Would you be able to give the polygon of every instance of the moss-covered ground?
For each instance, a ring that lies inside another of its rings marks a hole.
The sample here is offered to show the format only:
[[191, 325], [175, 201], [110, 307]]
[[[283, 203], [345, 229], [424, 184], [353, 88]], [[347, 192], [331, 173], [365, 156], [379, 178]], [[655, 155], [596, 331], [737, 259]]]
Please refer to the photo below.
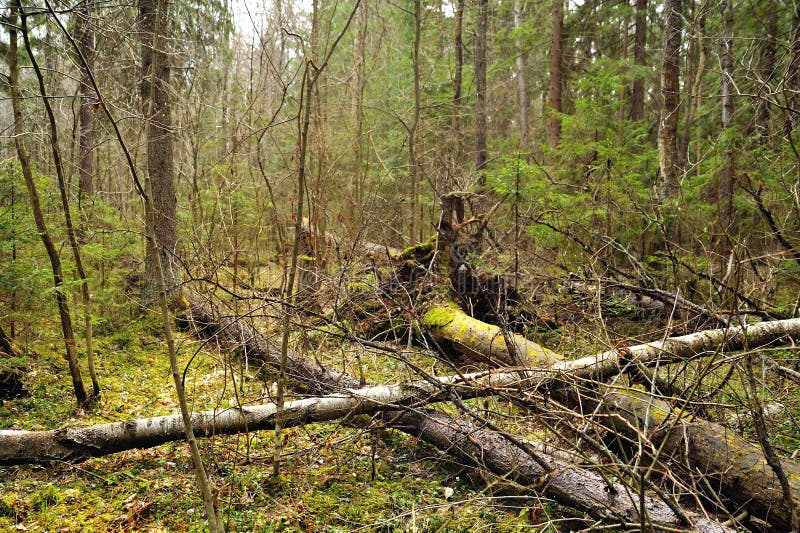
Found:
[[[551, 505], [537, 500], [498, 498], [440, 453], [395, 430], [379, 432], [345, 427], [336, 422], [286, 430], [284, 459], [279, 480], [272, 477], [273, 432], [201, 440], [205, 461], [216, 487], [218, 503], [229, 531], [505, 531], [538, 530], [550, 524]], [[186, 444], [172, 443], [150, 449], [128, 451], [76, 464], [0, 467], [0, 531], [203, 531], [206, 525]], [[157, 317], [142, 317], [130, 309], [131, 317], [116, 331], [100, 331], [95, 340], [98, 371], [102, 387], [101, 403], [91, 410], [76, 412], [56, 323], [41, 322], [37, 337], [22, 348], [30, 369], [25, 380], [30, 395], [0, 403], [0, 429], [38, 430], [176, 413], [178, 409], [166, 351]], [[178, 337], [179, 353], [183, 366], [191, 360], [186, 383], [193, 409], [204, 409], [236, 402], [255, 404], [269, 401], [274, 385], [260, 374], [256, 365], [245, 366], [240, 359], [232, 359], [182, 333]], [[368, 378], [377, 382], [404, 378], [403, 362], [374, 353], [358, 358]], [[293, 338], [293, 344], [311, 344], [321, 358], [355, 364], [352, 349], [322, 333], [313, 333], [305, 339]], [[416, 362], [430, 368], [434, 361], [421, 355]]]
[[[581, 522], [563, 522], [573, 515], [529, 490], [521, 492], [501, 480], [483, 477], [401, 432], [360, 429], [334, 422], [285, 430], [281, 478], [272, 477], [273, 432], [264, 432], [202, 440], [201, 446], [228, 531], [498, 531], [568, 531]], [[204, 531], [205, 521], [186, 444], [179, 442], [144, 450], [132, 450], [76, 464], [0, 467], [0, 531]], [[18, 338], [15, 347], [26, 364], [25, 384], [30, 396], [0, 401], [0, 429], [40, 430], [169, 414], [179, 412], [159, 317], [142, 313], [133, 301], [108, 298], [108, 307], [96, 309], [96, 358], [102, 389], [102, 400], [92, 410], [76, 411], [63, 355], [63, 344], [55, 317], [44, 308]], [[180, 364], [186, 367], [187, 390], [193, 410], [270, 402], [274, 394], [273, 376], [245, 357], [220, 352], [212, 343], [203, 344], [186, 332], [177, 333]], [[561, 328], [529, 328], [527, 335], [568, 358], [662, 337], [665, 325], [662, 320], [629, 320], [624, 316], [610, 316], [555, 292], [544, 296], [538, 310], [555, 317]], [[425, 350], [413, 349], [401, 356], [344, 341], [335, 326], [307, 324], [308, 328], [290, 338], [292, 349], [377, 384], [416, 378], [402, 358], [411, 358], [415, 366], [435, 375], [453, 372], [445, 362]], [[741, 359], [735, 356], [712, 362], [707, 359], [686, 363], [687, 375], [676, 383], [690, 389], [695, 378], [702, 377], [702, 383], [693, 390], [697, 399], [713, 394], [713, 399], [690, 406], [707, 418], [725, 421], [747, 405]], [[781, 454], [789, 455], [800, 445], [800, 390], [773, 376], [765, 376], [764, 404], [779, 402], [785, 407], [768, 420], [774, 443]], [[501, 399], [478, 399], [467, 403], [519, 436], [550, 438], [536, 418]], [[254, 312], [258, 329], [277, 338], [276, 325], [281, 308], [266, 306]], [[752, 438], [751, 420], [744, 414], [740, 420], [726, 423]], [[781, 350], [770, 354], [790, 367], [797, 364], [795, 351]], [[272, 287], [278, 282], [270, 270], [253, 284]], [[403, 331], [413, 328], [404, 314], [394, 326]], [[449, 414], [459, 416], [453, 406], [441, 405]], [[409, 348], [401, 333], [398, 348]]]

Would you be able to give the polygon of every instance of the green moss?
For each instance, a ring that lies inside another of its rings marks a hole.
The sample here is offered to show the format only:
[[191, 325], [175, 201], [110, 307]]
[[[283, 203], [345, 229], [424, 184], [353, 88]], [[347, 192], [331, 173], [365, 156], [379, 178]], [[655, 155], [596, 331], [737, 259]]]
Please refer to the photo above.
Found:
[[452, 308], [448, 306], [435, 306], [430, 308], [422, 318], [422, 323], [425, 327], [432, 328], [442, 328], [447, 326], [455, 320], [456, 316], [456, 311]]
[[403, 249], [400, 254], [400, 258], [406, 260], [412, 260], [418, 262], [424, 262], [430, 260], [436, 248], [436, 235], [432, 235], [427, 241]]

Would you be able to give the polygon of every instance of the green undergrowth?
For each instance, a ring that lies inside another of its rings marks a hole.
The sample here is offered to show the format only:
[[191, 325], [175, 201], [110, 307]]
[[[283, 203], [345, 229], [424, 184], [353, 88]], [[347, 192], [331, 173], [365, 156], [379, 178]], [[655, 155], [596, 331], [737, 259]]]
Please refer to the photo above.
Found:
[[[284, 463], [279, 481], [272, 477], [273, 433], [265, 432], [201, 440], [201, 445], [228, 531], [440, 531], [444, 532], [540, 530], [548, 521], [552, 511], [528, 500], [506, 500], [482, 491], [441, 453], [399, 432], [352, 429], [335, 422], [285, 430]], [[171, 443], [150, 449], [127, 451], [71, 465], [0, 467], [0, 531], [205, 531], [205, 521], [186, 444]], [[48, 430], [68, 425], [83, 425], [178, 413], [166, 349], [157, 317], [133, 317], [118, 330], [102, 330], [95, 340], [98, 372], [103, 390], [99, 405], [90, 411], [76, 413], [56, 322], [47, 323], [36, 342], [30, 342], [24, 355], [30, 364], [25, 384], [32, 395], [0, 404], [0, 429]], [[193, 410], [268, 402], [274, 389], [270, 374], [260, 373], [258, 364], [229, 358], [181, 333], [177, 338], [181, 368], [191, 361], [185, 378]], [[359, 376], [359, 364], [368, 382], [379, 383], [413, 378], [403, 360], [410, 357], [422, 368], [434, 372], [435, 359], [412, 352], [387, 356], [385, 352], [356, 351], [336, 336], [321, 332], [291, 337], [293, 348], [312, 350], [319, 359]]]

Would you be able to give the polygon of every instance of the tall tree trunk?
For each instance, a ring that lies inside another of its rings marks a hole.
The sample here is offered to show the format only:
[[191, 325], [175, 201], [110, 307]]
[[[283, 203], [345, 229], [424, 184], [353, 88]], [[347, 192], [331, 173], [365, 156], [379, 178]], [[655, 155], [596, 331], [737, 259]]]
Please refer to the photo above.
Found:
[[87, 71], [94, 68], [95, 48], [95, 37], [91, 19], [92, 11], [92, 2], [88, 1], [77, 5], [77, 13], [79, 29], [78, 36], [78, 44], [87, 66], [81, 66], [81, 79], [79, 93], [80, 108], [79, 117], [79, 186], [78, 205], [81, 210], [84, 206], [84, 202], [94, 194], [93, 160], [94, 152], [94, 111], [96, 104], [96, 96], [92, 90]]
[[680, 57], [682, 22], [681, 5], [683, 0], [665, 0], [663, 9], [664, 23], [663, 57], [661, 77], [661, 92], [663, 100], [658, 135], [658, 145], [661, 181], [660, 201], [677, 198], [680, 189], [679, 176], [680, 171], [678, 163], [678, 124], [680, 100]]
[[360, 219], [362, 215], [364, 203], [364, 191], [366, 172], [366, 166], [363, 134], [364, 112], [364, 92], [365, 84], [364, 67], [368, 18], [366, 4], [361, 4], [358, 9], [354, 38], [353, 53], [353, 115], [355, 126], [353, 134], [353, 194], [352, 202], [353, 204], [352, 215], [360, 218], [356, 227], [360, 226]]
[[548, 146], [553, 149], [557, 147], [561, 132], [561, 124], [558, 115], [561, 111], [562, 72], [563, 34], [563, 0], [552, 0], [551, 13], [551, 33], [549, 61], [548, 105], [549, 111], [547, 120]]
[[733, 206], [733, 189], [735, 176], [734, 153], [730, 136], [731, 121], [734, 110], [733, 61], [733, 9], [730, 0], [725, 0], [722, 5], [723, 31], [720, 54], [722, 70], [721, 83], [722, 111], [721, 115], [723, 151], [723, 164], [720, 171], [718, 189], [718, 201], [720, 232], [720, 242], [723, 247], [720, 251], [726, 258], [730, 250], [730, 232], [734, 221]]
[[152, 220], [155, 243], [147, 241], [145, 264], [145, 276], [143, 292], [143, 304], [148, 305], [158, 300], [158, 276], [159, 262], [163, 268], [165, 284], [170, 299], [178, 292], [179, 277], [174, 258], [177, 251], [177, 224], [176, 215], [177, 201], [174, 182], [171, 110], [168, 90], [170, 81], [170, 59], [164, 47], [154, 46], [156, 32], [167, 30], [167, 0], [139, 0], [139, 29], [141, 38], [142, 78], [140, 89], [143, 111], [146, 122], [147, 152], [147, 178], [153, 193], [151, 199], [153, 214], [146, 219]]
[[[525, 63], [519, 38], [515, 39], [515, 46], [517, 54], [516, 61], [517, 73], [516, 71], [520, 127], [521, 133], [520, 148], [524, 150], [526, 148], [528, 139], [528, 102], [525, 75]], [[514, 0], [514, 26], [515, 30], [519, 31], [521, 25], [522, 9], [520, 0]]]
[[476, 102], [475, 115], [476, 119], [475, 164], [476, 170], [480, 172], [479, 185], [483, 185], [485, 181], [485, 175], [481, 172], [487, 161], [487, 150], [486, 146], [487, 140], [486, 77], [487, 59], [486, 50], [487, 42], [488, 0], [478, 0], [477, 4], [476, 23], [475, 68]]
[[800, 0], [795, 0], [794, 29], [794, 33], [791, 48], [791, 61], [787, 71], [786, 89], [787, 115], [785, 121], [784, 132], [787, 136], [792, 134], [800, 119]]
[[460, 167], [461, 155], [461, 110], [462, 88], [463, 62], [463, 50], [462, 29], [463, 15], [465, 0], [456, 0], [454, 19], [454, 51], [455, 59], [453, 85], [453, 101], [452, 126], [454, 149], [454, 163], [456, 168]]
[[414, 32], [412, 52], [414, 104], [412, 120], [408, 132], [408, 147], [410, 183], [411, 188], [409, 228], [409, 244], [413, 244], [420, 240], [419, 229], [419, 167], [416, 150], [417, 133], [420, 116], [420, 56], [421, 19], [422, 15], [421, 0], [414, 0]]
[[177, 244], [176, 203], [173, 173], [172, 127], [168, 88], [170, 76], [169, 56], [166, 52], [168, 20], [168, 0], [139, 0], [139, 30], [141, 34], [141, 46], [143, 77], [140, 88], [146, 125], [148, 174], [142, 191], [145, 202], [147, 240], [143, 300], [145, 305], [156, 304], [160, 307], [163, 329], [168, 348], [171, 372], [176, 389], [184, 429], [190, 448], [196, 479], [205, 507], [209, 529], [213, 533], [224, 530], [221, 519], [215, 508], [211, 487], [193, 431], [182, 376], [178, 366], [177, 353], [170, 321], [168, 303], [178, 292], [174, 257]]
[[708, 7], [707, 0], [702, 0], [694, 15], [694, 39], [690, 47], [690, 58], [697, 57], [697, 62], [690, 77], [691, 83], [687, 83], [686, 113], [684, 123], [683, 134], [679, 141], [679, 168], [684, 168], [689, 158], [689, 149], [694, 118], [699, 107], [701, 97], [702, 81], [705, 71], [707, 56], [705, 32]]
[[761, 145], [767, 141], [770, 131], [769, 124], [771, 113], [770, 103], [771, 83], [775, 74], [776, 54], [776, 38], [778, 30], [778, 11], [772, 3], [767, 2], [763, 14], [766, 19], [766, 35], [762, 45], [760, 71], [760, 85], [757, 98], [754, 128], [754, 133], [759, 137], [758, 141]]
[[[646, 66], [647, 10], [648, 4], [647, 0], [635, 0], [635, 5], [634, 54], [634, 65], [643, 67]], [[642, 120], [644, 117], [644, 107], [645, 81], [643, 77], [637, 74], [636, 78], [633, 83], [631, 97], [631, 109], [630, 118], [634, 121]]]
[[44, 75], [35, 56], [31, 45], [27, 23], [27, 16], [23, 13], [21, 19], [24, 43], [39, 85], [40, 93], [49, 123], [51, 151], [57, 178], [62, 208], [64, 214], [67, 237], [72, 251], [76, 269], [81, 285], [80, 291], [84, 308], [84, 333], [86, 354], [90, 376], [93, 388], [92, 401], [99, 399], [101, 391], [95, 368], [93, 341], [93, 331], [91, 315], [91, 299], [88, 278], [84, 265], [76, 228], [73, 223], [69, 202], [67, 181], [64, 170], [64, 166], [59, 145], [58, 129], [55, 117], [46, 88]]
[[8, 64], [9, 68], [9, 85], [14, 121], [14, 134], [16, 149], [22, 172], [29, 194], [36, 227], [50, 260], [55, 288], [55, 293], [65, 345], [65, 356], [69, 367], [76, 399], [79, 407], [84, 405], [88, 399], [82, 379], [76, 351], [76, 345], [70, 311], [64, 286], [64, 277], [60, 257], [47, 228], [33, 176], [29, 155], [24, 142], [25, 134], [22, 115], [22, 98], [19, 77], [19, 57], [17, 19], [21, 11], [19, 0], [12, 0], [8, 26], [9, 32]]
[[[327, 124], [327, 91], [325, 80], [326, 74], [322, 71], [320, 81], [314, 85], [312, 118], [310, 138], [314, 143], [309, 151], [308, 177], [311, 184], [311, 191], [308, 192], [307, 205], [309, 219], [315, 231], [308, 256], [315, 258], [313, 262], [303, 265], [303, 283], [309, 279], [317, 279], [326, 266], [325, 248], [318, 245], [319, 238], [327, 229], [328, 193], [329, 182], [328, 177], [331, 158], [328, 151]], [[312, 59], [316, 65], [325, 54], [325, 47], [328, 40], [329, 26], [323, 24], [322, 17], [329, 6], [324, 2], [313, 0], [312, 5], [311, 45]], [[302, 218], [303, 214], [300, 209], [297, 216]], [[298, 293], [302, 290], [298, 285]], [[309, 289], [308, 285], [302, 289]]]

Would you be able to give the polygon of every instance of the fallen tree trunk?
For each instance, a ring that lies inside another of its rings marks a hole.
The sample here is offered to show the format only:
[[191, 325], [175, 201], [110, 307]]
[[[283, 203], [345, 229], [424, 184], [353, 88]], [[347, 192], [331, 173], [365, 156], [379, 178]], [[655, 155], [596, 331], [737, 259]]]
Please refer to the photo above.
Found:
[[[459, 391], [466, 396], [490, 395], [500, 387], [536, 387], [554, 380], [575, 377], [598, 379], [623, 370], [633, 360], [645, 363], [664, 357], [675, 359], [769, 345], [779, 340], [800, 338], [800, 319], [790, 319], [747, 326], [706, 331], [611, 351], [572, 361], [557, 361], [546, 369], [491, 374], [490, 388], [483, 385], [476, 387], [470, 392]], [[766, 463], [755, 465], [740, 459], [738, 468], [728, 469], [725, 458], [764, 457], [761, 449], [712, 422], [694, 419], [689, 434], [695, 435], [691, 443], [676, 443], [670, 448], [674, 453], [689, 446], [696, 452], [684, 458], [694, 468], [719, 481], [722, 487], [732, 491], [730, 498], [758, 516], [769, 517], [773, 523], [790, 514], [785, 504], [781, 505], [781, 490], [778, 480]], [[462, 322], [474, 327], [452, 327], [454, 321], [440, 320], [436, 335], [469, 353], [483, 353], [483, 360], [496, 360], [503, 349], [508, 352], [498, 328], [463, 315], [470, 320]], [[251, 358], [258, 358], [277, 368], [277, 360], [263, 336], [243, 321], [224, 317], [217, 324], [208, 306], [193, 306], [208, 332], [215, 331], [231, 346], [242, 345]], [[346, 374], [323, 368], [301, 357], [293, 355], [289, 360], [289, 375], [317, 394], [331, 391], [331, 387], [358, 388], [359, 381]], [[631, 391], [628, 410], [618, 409], [608, 404], [608, 411], [621, 415], [640, 412], [649, 405], [635, 391]], [[518, 353], [531, 353], [542, 362], [554, 360], [558, 355], [527, 340]], [[800, 472], [796, 461], [785, 460], [790, 478], [794, 496], [800, 489]], [[438, 317], [461, 316], [449, 307]], [[631, 415], [628, 428], [644, 427]], [[681, 436], [682, 425], [673, 426], [670, 435]], [[236, 328], [245, 328], [245, 334], [240, 334]], [[651, 429], [661, 426], [652, 423]], [[461, 387], [467, 387], [468, 380]]]
[[[196, 413], [190, 418], [197, 436], [240, 433], [274, 428], [276, 417], [280, 416], [282, 427], [290, 427], [390, 409], [394, 418], [392, 425], [492, 472], [526, 485], [536, 485], [562, 503], [584, 511], [597, 519], [639, 525], [642, 503], [646, 510], [646, 522], [657, 528], [682, 526], [681, 519], [662, 501], [649, 497], [642, 502], [637, 492], [619, 483], [608, 483], [602, 476], [546, 455], [547, 470], [524, 450], [493, 433], [435, 412], [403, 411], [397, 408], [403, 404], [447, 399], [440, 389], [427, 382], [417, 384], [367, 387], [346, 394], [340, 393], [324, 397], [303, 399], [287, 403], [279, 414], [274, 404]], [[180, 414], [84, 427], [72, 427], [49, 431], [0, 431], [0, 465], [28, 463], [76, 462], [129, 449], [150, 447], [186, 438]], [[718, 523], [698, 517], [693, 526], [703, 531], [726, 531]]]
[[[757, 323], [743, 327], [731, 327], [704, 331], [654, 342], [621, 347], [598, 354], [572, 360], [563, 360], [562, 356], [519, 335], [514, 336], [518, 353], [527, 354], [532, 366], [548, 365], [545, 373], [563, 373], [576, 377], [600, 380], [627, 370], [632, 363], [647, 364], [657, 360], [662, 363], [725, 352], [762, 348], [781, 341], [800, 340], [800, 318]], [[458, 351], [480, 361], [511, 364], [511, 358], [500, 328], [468, 316], [462, 311], [449, 304], [433, 306], [423, 315], [422, 323], [436, 341], [455, 347]]]
[[[643, 436], [658, 446], [663, 445], [665, 452], [681, 459], [694, 471], [715, 480], [726, 496], [753, 514], [766, 519], [779, 530], [790, 528], [791, 510], [785, 501], [778, 478], [767, 464], [762, 449], [719, 425], [696, 417], [688, 418], [665, 403], [634, 389], [600, 387], [606, 393], [595, 399], [581, 398], [585, 411], [591, 413], [599, 402], [603, 414], [620, 416], [625, 422], [614, 427], [635, 439]], [[800, 338], [800, 319], [791, 319], [708, 331], [667, 339], [662, 342], [648, 343], [610, 351], [573, 361], [556, 362], [547, 369], [528, 371], [526, 376], [531, 384], [578, 378], [600, 379], [625, 369], [633, 361], [645, 363], [664, 358], [672, 360], [766, 346], [782, 339], [788, 340]], [[482, 323], [471, 328], [437, 327], [436, 335], [469, 353], [485, 350], [495, 342], [496, 332], [487, 324]], [[794, 501], [800, 501], [800, 464], [795, 460], [783, 459], [782, 466], [789, 480]], [[489, 359], [491, 354], [485, 353], [484, 358]]]
[[437, 412], [429, 411], [422, 413], [407, 410], [392, 422], [392, 427], [416, 436], [440, 449], [504, 478], [529, 487], [535, 487], [559, 502], [583, 511], [597, 519], [624, 529], [641, 527], [640, 511], [644, 508], [647, 527], [657, 531], [664, 528], [710, 532], [715, 531], [735, 531], [716, 521], [688, 513], [689, 524], [684, 523], [667, 504], [658, 499], [646, 496], [641, 500], [635, 489], [607, 479], [593, 471], [581, 468], [551, 456], [544, 456], [549, 468], [545, 469], [526, 451], [494, 432], [483, 430], [468, 422], [457, 420]]
[[627, 369], [627, 365], [633, 362], [645, 364], [658, 360], [664, 362], [687, 359], [698, 356], [712, 355], [721, 352], [741, 351], [766, 347], [780, 341], [784, 343], [800, 339], [800, 318], [763, 322], [750, 325], [724, 328], [704, 331], [654, 342], [622, 347], [595, 355], [554, 364], [553, 368], [565, 371], [576, 372], [578, 376], [595, 379], [601, 379]]
[[[241, 316], [224, 316], [206, 302], [195, 301], [190, 303], [191, 316], [199, 337], [213, 338], [230, 350], [238, 350], [247, 355], [250, 360], [258, 361], [269, 366], [277, 371], [280, 367], [280, 348], [274, 345]], [[339, 371], [321, 366], [290, 352], [287, 359], [286, 376], [312, 395], [324, 395], [337, 388], [346, 389], [356, 389], [364, 385], [358, 379]]]
[[[761, 447], [747, 442], [732, 431], [714, 423], [682, 413], [665, 402], [633, 389], [609, 390], [603, 399], [603, 411], [607, 414], [618, 415], [623, 423], [614, 424], [615, 429], [635, 439], [646, 438], [655, 449], [662, 449], [661, 453], [690, 466], [693, 473], [714, 480], [713, 486], [722, 494], [755, 516], [761, 517], [773, 526], [776, 531], [789, 531], [791, 526], [791, 509], [787, 503], [778, 478], [766, 461]], [[793, 502], [800, 502], [800, 465], [795, 459], [781, 458], [781, 467], [789, 481]]]
[[[283, 428], [291, 426], [389, 409], [387, 416], [395, 426], [432, 444], [447, 453], [452, 453], [498, 475], [514, 479], [521, 483], [534, 485], [561, 502], [586, 512], [596, 519], [635, 524], [640, 524], [640, 509], [646, 509], [645, 522], [656, 529], [684, 526], [681, 518], [663, 502], [648, 496], [639, 501], [638, 493], [619, 483], [610, 483], [597, 473], [572, 465], [538, 451], [538, 459], [546, 461], [547, 469], [531, 457], [529, 452], [493, 433], [435, 412], [397, 409], [402, 404], [446, 400], [451, 397], [442, 391], [442, 385], [459, 386], [467, 377], [452, 376], [408, 384], [364, 388], [319, 398], [310, 398], [288, 403], [280, 415]], [[149, 447], [173, 440], [183, 440], [185, 433], [178, 415], [85, 427], [38, 432], [0, 431], [0, 464], [16, 464], [30, 461], [77, 461], [136, 447]], [[197, 413], [192, 416], [192, 423], [199, 436], [273, 428], [277, 414], [274, 404], [235, 409]], [[461, 392], [485, 394], [497, 385], [494, 373], [483, 373], [466, 379], [472, 384]], [[692, 516], [694, 529], [704, 531], [729, 531], [716, 522]], [[317, 385], [322, 388], [338, 389], [342, 381], [354, 380], [345, 376], [332, 377], [328, 372], [324, 381]], [[310, 372], [297, 372], [294, 379], [307, 380]], [[308, 366], [308, 362], [297, 360], [291, 362], [297, 368]], [[500, 373], [509, 380], [510, 373]]]
[[[191, 415], [192, 428], [200, 436], [206, 437], [219, 434], [233, 434], [251, 431], [274, 429], [276, 417], [280, 416], [281, 427], [291, 427], [362, 414], [370, 414], [383, 410], [394, 410], [404, 405], [417, 404], [421, 405], [449, 399], [449, 394], [443, 393], [444, 387], [464, 380], [456, 375], [435, 380], [393, 385], [365, 387], [320, 397], [307, 398], [286, 403], [279, 416], [276, 405], [270, 404], [198, 412]], [[80, 427], [68, 427], [47, 431], [0, 430], [0, 465], [40, 463], [46, 464], [56, 461], [77, 462], [130, 449], [151, 447], [185, 438], [185, 429], [180, 415], [169, 415]], [[486, 387], [491, 386], [492, 374], [485, 374], [471, 379], [471, 386], [466, 391], [472, 390], [476, 395], [486, 394]], [[338, 381], [321, 384], [330, 388], [338, 388]]]
[[475, 360], [495, 366], [518, 366], [517, 356], [523, 365], [528, 367], [549, 366], [563, 359], [560, 355], [518, 334], [507, 333], [508, 338], [513, 339], [513, 353], [509, 348], [501, 328], [481, 321], [469, 316], [454, 304], [432, 306], [422, 318], [422, 323], [436, 343], [443, 343], [453, 347], [459, 352]]

